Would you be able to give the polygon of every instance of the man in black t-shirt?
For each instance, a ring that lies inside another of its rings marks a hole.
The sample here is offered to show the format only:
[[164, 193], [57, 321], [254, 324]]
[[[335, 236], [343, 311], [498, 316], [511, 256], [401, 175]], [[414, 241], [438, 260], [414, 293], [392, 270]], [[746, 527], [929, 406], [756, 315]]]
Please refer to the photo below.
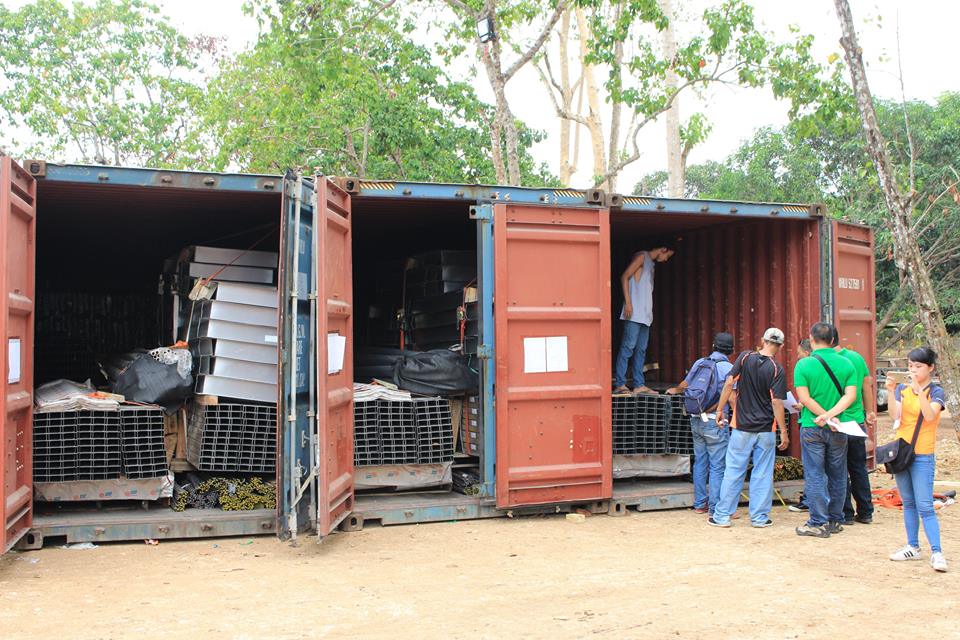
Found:
[[731, 395], [735, 381], [737, 385], [737, 399], [732, 422], [733, 428], [727, 450], [724, 476], [719, 499], [713, 516], [707, 522], [714, 526], [729, 527], [731, 517], [736, 510], [749, 462], [753, 461], [749, 491], [751, 525], [758, 528], [767, 527], [773, 524], [769, 516], [772, 505], [773, 489], [773, 472], [777, 446], [775, 429], [779, 427], [781, 435], [780, 451], [789, 447], [789, 435], [786, 430], [783, 402], [786, 398], [786, 375], [782, 366], [774, 359], [785, 341], [783, 331], [772, 327], [763, 334], [763, 347], [758, 351], [745, 351], [738, 356], [724, 386], [717, 409], [718, 427], [723, 420], [722, 411]]

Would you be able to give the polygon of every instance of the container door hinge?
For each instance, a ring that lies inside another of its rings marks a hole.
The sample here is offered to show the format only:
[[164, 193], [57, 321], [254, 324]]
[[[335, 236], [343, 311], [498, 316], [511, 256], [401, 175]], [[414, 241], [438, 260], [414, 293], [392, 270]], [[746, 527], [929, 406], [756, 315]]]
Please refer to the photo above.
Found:
[[493, 220], [493, 205], [490, 204], [474, 205], [470, 207], [470, 218], [477, 220]]

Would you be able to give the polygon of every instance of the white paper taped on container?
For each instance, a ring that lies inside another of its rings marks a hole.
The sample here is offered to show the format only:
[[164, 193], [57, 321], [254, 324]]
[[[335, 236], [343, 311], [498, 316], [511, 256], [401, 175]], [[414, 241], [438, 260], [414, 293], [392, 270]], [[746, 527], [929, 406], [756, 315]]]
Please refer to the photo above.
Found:
[[328, 334], [327, 347], [328, 364], [327, 369], [328, 375], [339, 373], [343, 368], [345, 356], [346, 342], [346, 337], [335, 333]]

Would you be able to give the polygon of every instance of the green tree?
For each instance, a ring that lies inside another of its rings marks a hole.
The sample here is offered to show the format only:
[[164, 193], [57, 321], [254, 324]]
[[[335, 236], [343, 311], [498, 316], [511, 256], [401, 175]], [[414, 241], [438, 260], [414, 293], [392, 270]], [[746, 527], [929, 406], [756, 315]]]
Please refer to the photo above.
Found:
[[[824, 202], [831, 216], [869, 224], [876, 229], [877, 273], [877, 302], [881, 327], [891, 321], [907, 331], [920, 324], [917, 310], [909, 295], [906, 276], [894, 263], [892, 241], [885, 208], [871, 160], [864, 150], [858, 115], [849, 110], [812, 130], [806, 122], [796, 121], [781, 130], [762, 129], [722, 162], [709, 162], [688, 168], [686, 194], [691, 197], [778, 202]], [[877, 100], [877, 117], [897, 172], [896, 176], [920, 195], [918, 209], [913, 215], [913, 225], [934, 280], [938, 283], [937, 295], [944, 318], [952, 332], [960, 331], [960, 194], [956, 191], [960, 168], [960, 93], [950, 93], [940, 96], [933, 105], [919, 100], [902, 104]], [[660, 172], [643, 177], [633, 190], [637, 194], [664, 195], [666, 173]], [[881, 347], [899, 337], [899, 331], [880, 342]]]
[[[78, 1], [69, 8], [58, 0], [39, 0], [14, 12], [0, 6], [0, 111], [10, 127], [2, 140], [16, 153], [108, 164], [140, 164], [159, 167], [202, 166], [204, 156], [192, 107], [202, 90], [191, 78], [196, 77], [196, 58], [205, 52], [197, 42], [188, 41], [158, 13], [157, 8], [141, 0], [96, 0], [87, 4]], [[30, 140], [14, 139], [17, 131], [28, 132]]]
[[[594, 177], [597, 185], [612, 184], [623, 169], [640, 158], [642, 153], [638, 138], [640, 131], [666, 113], [682, 94], [701, 91], [710, 86], [726, 84], [744, 87], [769, 87], [775, 96], [789, 101], [791, 117], [801, 120], [810, 128], [833, 118], [838, 106], [850, 92], [842, 81], [839, 64], [832, 68], [816, 63], [811, 53], [812, 37], [793, 30], [789, 41], [779, 43], [755, 24], [752, 6], [743, 0], [723, 0], [709, 6], [702, 12], [700, 27], [694, 35], [669, 47], [670, 55], [665, 56], [658, 35], [670, 26], [658, 0], [578, 0], [578, 4], [589, 11], [592, 35], [588, 62], [607, 66], [610, 70], [605, 86], [614, 111], [613, 130], [620, 131], [620, 105], [629, 110], [629, 124], [623, 128], [623, 141], [614, 145], [604, 173]], [[709, 135], [709, 124], [703, 114], [694, 114], [680, 130], [680, 147], [688, 150]]]
[[[495, 176], [489, 132], [493, 110], [478, 99], [469, 84], [454, 80], [433, 63], [429, 49], [412, 42], [418, 26], [413, 19], [387, 4], [298, 0], [278, 4], [258, 0], [247, 6], [260, 20], [261, 34], [251, 49], [221, 63], [219, 73], [212, 81], [203, 113], [220, 145], [214, 163], [219, 167], [235, 166], [252, 171], [279, 171], [289, 167], [362, 177], [448, 182], [494, 182]], [[519, 164], [526, 181], [548, 183], [554, 181], [544, 167], [534, 161], [527, 150], [542, 134], [521, 128]]]

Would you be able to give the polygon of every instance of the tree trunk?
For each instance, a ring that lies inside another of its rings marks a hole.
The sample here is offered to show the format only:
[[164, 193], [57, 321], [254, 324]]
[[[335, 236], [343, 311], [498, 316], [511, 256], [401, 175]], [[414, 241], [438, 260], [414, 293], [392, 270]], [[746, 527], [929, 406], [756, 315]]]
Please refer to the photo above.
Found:
[[593, 65], [587, 62], [591, 33], [582, 8], [578, 7], [576, 13], [580, 38], [580, 60], [582, 67], [583, 79], [587, 94], [588, 108], [587, 122], [591, 138], [593, 169], [593, 176], [602, 176], [606, 174], [607, 170], [605, 155], [605, 144], [603, 128], [601, 118], [599, 90], [595, 77]]
[[[685, 176], [684, 163], [685, 159], [682, 148], [681, 136], [679, 99], [675, 99], [670, 108], [665, 114], [668, 179], [668, 196], [674, 198], [683, 198], [685, 189]], [[658, 0], [659, 8], [668, 21], [668, 25], [662, 32], [662, 48], [664, 59], [670, 63], [665, 80], [667, 93], [676, 92], [679, 86], [679, 80], [673, 66], [677, 53], [677, 48], [674, 27], [675, 16], [671, 0]]]
[[[564, 110], [568, 112], [572, 110], [573, 95], [570, 78], [569, 45], [569, 34], [571, 19], [570, 11], [566, 10], [561, 19], [559, 38], [560, 80], [561, 103]], [[560, 122], [559, 152], [560, 156], [560, 183], [568, 187], [575, 168], [571, 165], [571, 130], [574, 124], [571, 120], [561, 117]], [[547, 91], [553, 90], [548, 86]]]
[[929, 272], [916, 239], [911, 233], [911, 215], [914, 204], [914, 194], [902, 194], [895, 183], [894, 174], [878, 122], [854, 25], [851, 9], [847, 0], [834, 0], [842, 31], [841, 43], [849, 69], [856, 102], [862, 118], [867, 150], [877, 171], [879, 184], [889, 213], [894, 245], [894, 255], [897, 266], [907, 273], [919, 312], [930, 346], [937, 352], [938, 360], [936, 371], [946, 392], [948, 409], [954, 418], [954, 426], [960, 440], [960, 368], [944, 323]]

